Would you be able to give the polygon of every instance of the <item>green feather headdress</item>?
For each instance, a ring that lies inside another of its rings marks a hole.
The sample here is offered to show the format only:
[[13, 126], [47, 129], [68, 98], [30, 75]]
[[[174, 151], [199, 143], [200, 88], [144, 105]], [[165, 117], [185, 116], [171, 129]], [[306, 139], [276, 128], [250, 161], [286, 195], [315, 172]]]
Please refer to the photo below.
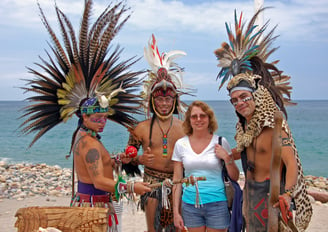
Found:
[[268, 27], [269, 21], [268, 21], [261, 27], [255, 24], [256, 19], [260, 13], [267, 8], [261, 8], [256, 12], [247, 25], [242, 20], [242, 12], [238, 20], [236, 9], [234, 13], [234, 34], [231, 27], [226, 22], [225, 24], [229, 40], [229, 43], [223, 42], [220, 48], [214, 51], [219, 63], [218, 65], [221, 69], [216, 79], [222, 79], [219, 88], [220, 90], [227, 80], [229, 80], [240, 73], [247, 73], [250, 75], [244, 75], [244, 77], [252, 75], [258, 75], [261, 77], [257, 83], [262, 85], [269, 90], [270, 93], [276, 103], [287, 116], [287, 113], [283, 105], [296, 104], [291, 102], [290, 96], [292, 87], [291, 87], [289, 82], [290, 76], [284, 75], [275, 65], [280, 61], [267, 62], [268, 57], [279, 48], [271, 48], [272, 43], [278, 37], [273, 35], [276, 26], [265, 35], [264, 33]]

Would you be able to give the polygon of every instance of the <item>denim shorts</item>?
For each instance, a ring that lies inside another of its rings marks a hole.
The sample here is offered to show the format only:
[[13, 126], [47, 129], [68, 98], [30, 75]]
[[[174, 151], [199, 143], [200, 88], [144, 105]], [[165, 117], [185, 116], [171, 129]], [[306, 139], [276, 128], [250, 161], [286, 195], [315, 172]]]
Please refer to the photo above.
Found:
[[194, 204], [188, 204], [182, 201], [182, 214], [185, 226], [189, 228], [206, 226], [207, 228], [220, 229], [224, 229], [229, 227], [230, 221], [230, 214], [228, 210], [227, 201], [220, 201], [218, 202], [208, 203], [200, 206], [200, 208], [195, 208]]

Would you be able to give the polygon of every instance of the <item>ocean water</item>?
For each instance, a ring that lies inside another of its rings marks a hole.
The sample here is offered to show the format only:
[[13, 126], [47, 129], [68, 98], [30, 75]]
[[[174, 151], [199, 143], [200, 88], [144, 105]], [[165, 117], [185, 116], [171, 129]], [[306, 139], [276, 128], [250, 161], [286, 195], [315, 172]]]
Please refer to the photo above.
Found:
[[[57, 165], [68, 168], [72, 168], [72, 158], [66, 159], [65, 157], [69, 152], [71, 141], [71, 137], [77, 125], [77, 118], [75, 116], [66, 123], [63, 123], [52, 129], [43, 136], [29, 149], [29, 145], [35, 134], [22, 135], [18, 128], [23, 121], [20, 117], [22, 113], [21, 109], [26, 106], [26, 102], [20, 101], [0, 101], [0, 126], [1, 130], [0, 137], [0, 158], [14, 163], [18, 162], [41, 163], [46, 163], [50, 165]], [[288, 122], [292, 131], [302, 163], [305, 175], [311, 175], [328, 177], [328, 172], [327, 168], [328, 160], [328, 100], [305, 100], [298, 101], [296, 106], [287, 107], [288, 115]], [[235, 126], [237, 119], [233, 108], [228, 101], [206, 101], [213, 109], [218, 120], [219, 125], [219, 129], [216, 133], [226, 137], [233, 148], [236, 144], [234, 140]], [[108, 121], [101, 139], [107, 149], [111, 152], [120, 152], [124, 150], [128, 139], [128, 131], [124, 127], [110, 121]], [[145, 116], [138, 116], [138, 119], [143, 120]]]

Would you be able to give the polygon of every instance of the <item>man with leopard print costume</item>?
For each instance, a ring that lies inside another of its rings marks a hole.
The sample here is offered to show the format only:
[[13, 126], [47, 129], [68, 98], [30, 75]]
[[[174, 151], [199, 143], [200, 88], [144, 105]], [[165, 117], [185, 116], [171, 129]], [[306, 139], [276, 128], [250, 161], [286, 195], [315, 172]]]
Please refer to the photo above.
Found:
[[[285, 204], [285, 210], [281, 207], [282, 218], [279, 218], [279, 231], [305, 231], [311, 219], [312, 213], [312, 207], [307, 194], [300, 160], [290, 129], [287, 123], [287, 113], [284, 105], [293, 104], [290, 100], [290, 87], [288, 81], [290, 77], [282, 74], [282, 72], [276, 68], [275, 63], [266, 63], [266, 59], [276, 48], [268, 51], [269, 46], [276, 37], [272, 37], [274, 28], [264, 38], [263, 33], [267, 26], [268, 22], [254, 34], [255, 20], [258, 15], [264, 9], [260, 9], [253, 17], [247, 27], [241, 23], [241, 17], [238, 21], [235, 16], [235, 37], [227, 25], [230, 44], [223, 43], [221, 48], [217, 49], [215, 53], [220, 63], [221, 70], [218, 77], [223, 77], [221, 85], [232, 76], [227, 86], [231, 102], [235, 109], [239, 120], [236, 126], [236, 133], [235, 137], [237, 144], [234, 153], [235, 160], [241, 158], [243, 167], [246, 177], [243, 201], [243, 214], [245, 218], [247, 231], [267, 232], [270, 180], [273, 130], [274, 126], [274, 115], [276, 111], [282, 111], [285, 116], [283, 120], [281, 134], [282, 138], [281, 159], [280, 201]], [[296, 210], [293, 222], [292, 208]], [[243, 27], [248, 29], [242, 33]], [[279, 207], [279, 203], [274, 206]]]
[[[183, 88], [182, 83], [182, 69], [172, 60], [178, 57], [186, 55], [184, 51], [171, 51], [167, 53], [160, 54], [158, 50], [157, 42], [153, 34], [148, 45], [144, 51], [144, 55], [151, 68], [148, 72], [148, 79], [144, 83], [144, 89], [141, 95], [144, 99], [143, 104], [146, 114], [147, 119], [139, 123], [131, 133], [128, 145], [133, 145], [138, 149], [142, 146], [143, 150], [143, 154], [133, 159], [131, 163], [135, 165], [144, 165], [144, 181], [150, 183], [160, 183], [168, 179], [172, 180], [173, 176], [173, 162], [171, 159], [175, 142], [184, 135], [182, 127], [182, 121], [174, 116], [174, 114], [183, 115], [186, 108], [186, 104], [179, 100], [182, 94], [188, 94], [188, 90]], [[147, 226], [149, 232], [162, 231], [175, 231], [173, 219], [173, 208], [172, 195], [169, 189], [167, 194], [169, 203], [165, 205], [162, 199], [165, 197], [161, 186], [150, 193], [141, 196], [141, 209], [145, 211]], [[131, 170], [137, 170], [129, 165], [124, 165], [124, 169], [128, 172]]]

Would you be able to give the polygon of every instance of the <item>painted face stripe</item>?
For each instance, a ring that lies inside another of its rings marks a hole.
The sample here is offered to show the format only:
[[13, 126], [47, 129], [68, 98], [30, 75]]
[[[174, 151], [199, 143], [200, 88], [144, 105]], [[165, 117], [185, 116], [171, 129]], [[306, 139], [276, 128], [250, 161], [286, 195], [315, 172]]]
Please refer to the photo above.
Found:
[[94, 123], [106, 123], [106, 120], [108, 119], [104, 118], [90, 118], [90, 121]]

